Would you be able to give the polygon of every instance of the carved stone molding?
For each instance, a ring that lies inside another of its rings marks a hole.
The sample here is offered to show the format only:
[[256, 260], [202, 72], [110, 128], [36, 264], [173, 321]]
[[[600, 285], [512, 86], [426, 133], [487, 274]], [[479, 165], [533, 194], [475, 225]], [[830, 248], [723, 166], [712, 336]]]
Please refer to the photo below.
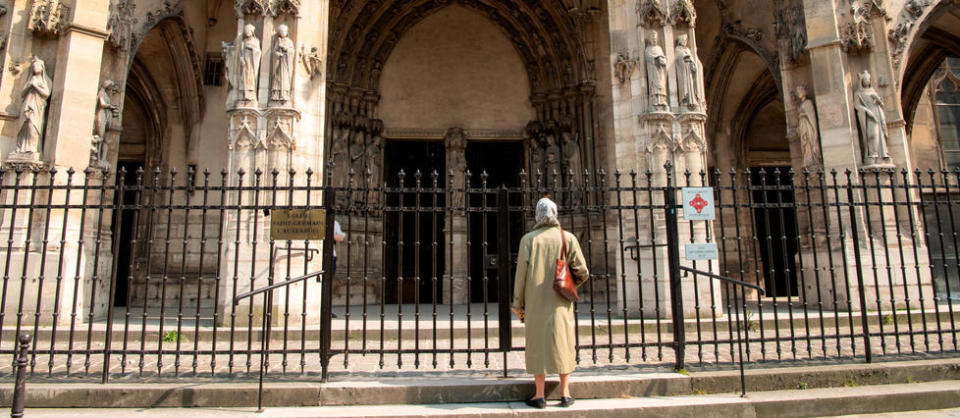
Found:
[[776, 36], [783, 42], [781, 49], [785, 49], [785, 58], [787, 62], [794, 63], [806, 54], [807, 36], [805, 18], [802, 4], [794, 3], [785, 5], [777, 10], [775, 25]]
[[260, 139], [259, 130], [261, 115], [258, 109], [248, 108], [240, 108], [229, 112], [230, 124], [230, 128], [227, 148], [232, 151], [240, 151], [259, 147], [263, 147]]
[[669, 15], [663, 3], [663, 0], [641, 0], [638, 6], [637, 11], [642, 25], [646, 27], [659, 27], [666, 26], [670, 20]]
[[678, 144], [671, 134], [666, 124], [661, 122], [652, 127], [652, 131], [650, 136], [647, 140], [644, 147], [648, 153], [661, 152], [674, 152], [677, 148]]
[[266, 114], [267, 131], [265, 140], [266, 148], [270, 150], [291, 151], [296, 149], [296, 141], [294, 133], [295, 124], [300, 118], [300, 112], [292, 108], [271, 108]]
[[252, 15], [265, 15], [272, 10], [266, 0], [235, 0], [234, 7], [239, 16]]
[[849, 21], [842, 27], [841, 38], [841, 44], [846, 52], [856, 54], [870, 51], [874, 47], [873, 33], [872, 35], [873, 18], [878, 17], [887, 16], [882, 6], [882, 0], [848, 0], [850, 5], [850, 12]]
[[693, 26], [696, 21], [696, 11], [692, 1], [690, 0], [674, 0], [670, 12], [670, 19], [675, 24], [681, 23]]
[[301, 0], [274, 0], [270, 8], [270, 14], [275, 17], [286, 14], [294, 16], [299, 16], [301, 4]]
[[136, 5], [133, 0], [119, 0], [112, 3], [110, 16], [107, 25], [107, 29], [110, 33], [108, 37], [108, 42], [116, 49], [124, 52], [129, 50], [133, 39], [133, 28], [136, 24], [137, 20], [134, 16]]
[[930, 0], [907, 0], [899, 14], [897, 23], [894, 27], [888, 31], [888, 36], [893, 45], [893, 57], [894, 65], [899, 67], [902, 61], [907, 45], [908, 40], [919, 18], [923, 16], [934, 2]]
[[56, 37], [62, 34], [70, 13], [71, 9], [63, 4], [61, 0], [33, 0], [31, 5], [30, 12], [29, 29], [35, 34], [39, 36], [52, 37]]
[[[447, 133], [447, 129], [427, 129], [405, 128], [387, 128], [384, 133], [384, 137], [392, 139], [444, 139]], [[486, 129], [465, 129], [464, 134], [472, 140], [510, 140], [521, 139], [525, 137], [524, 130], [508, 130]]]

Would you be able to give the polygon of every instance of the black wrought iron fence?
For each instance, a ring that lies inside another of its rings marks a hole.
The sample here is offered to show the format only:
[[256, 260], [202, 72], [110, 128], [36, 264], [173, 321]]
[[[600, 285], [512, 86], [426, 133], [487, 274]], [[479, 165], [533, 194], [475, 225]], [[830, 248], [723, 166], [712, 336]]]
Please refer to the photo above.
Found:
[[[100, 377], [247, 376], [263, 365], [270, 374], [342, 375], [387, 370], [425, 369], [452, 372], [480, 368], [509, 371], [523, 366], [524, 326], [508, 314], [518, 240], [531, 226], [536, 200], [548, 195], [560, 204], [562, 224], [580, 240], [592, 273], [576, 306], [577, 358], [582, 367], [709, 367], [751, 362], [872, 359], [878, 356], [957, 354], [960, 293], [958, 230], [960, 219], [960, 172], [797, 172], [773, 168], [724, 173], [674, 173], [671, 167], [643, 172], [493, 175], [465, 172], [398, 173], [376, 182], [372, 173], [304, 172], [141, 172], [3, 170], [0, 189], [1, 245], [0, 354], [17, 356], [16, 337], [24, 330], [34, 335], [29, 352], [29, 372], [69, 378]], [[327, 236], [277, 237], [271, 225], [294, 209], [326, 211]], [[692, 221], [683, 216], [683, 187], [706, 186], [714, 193], [715, 221]], [[692, 257], [685, 244], [716, 243], [717, 257]], [[234, 302], [242, 294], [304, 276], [304, 280]], [[342, 232], [344, 240], [333, 245], [334, 229]]]

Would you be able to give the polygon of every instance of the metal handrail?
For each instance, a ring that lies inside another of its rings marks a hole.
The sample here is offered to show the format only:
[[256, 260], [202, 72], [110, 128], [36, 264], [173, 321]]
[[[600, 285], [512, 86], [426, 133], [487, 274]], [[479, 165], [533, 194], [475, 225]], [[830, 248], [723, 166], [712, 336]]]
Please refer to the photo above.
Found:
[[320, 276], [325, 272], [321, 270], [312, 273], [276, 283], [272, 285], [241, 294], [234, 298], [233, 303], [236, 306], [241, 300], [263, 293], [279, 288], [284, 287], [312, 278]]
[[[739, 280], [709, 272], [683, 266], [679, 266], [679, 270], [697, 275], [701, 275], [729, 283], [739, 286], [756, 290], [762, 295], [765, 293], [763, 288], [756, 285]], [[739, 363], [741, 386], [741, 397], [746, 395], [745, 373], [743, 358], [743, 341], [741, 337], [741, 325], [739, 317], [736, 321], [737, 325], [737, 342], [739, 354]], [[734, 309], [738, 318], [740, 315], [740, 302], [737, 296], [737, 292], [734, 290]], [[744, 333], [749, 332], [749, 327]]]
[[724, 281], [737, 285], [754, 289], [760, 292], [761, 296], [765, 293], [763, 288], [756, 285], [731, 278], [724, 276], [719, 275], [709, 272], [695, 269], [683, 266], [681, 266], [680, 270], [698, 275], [701, 275]]

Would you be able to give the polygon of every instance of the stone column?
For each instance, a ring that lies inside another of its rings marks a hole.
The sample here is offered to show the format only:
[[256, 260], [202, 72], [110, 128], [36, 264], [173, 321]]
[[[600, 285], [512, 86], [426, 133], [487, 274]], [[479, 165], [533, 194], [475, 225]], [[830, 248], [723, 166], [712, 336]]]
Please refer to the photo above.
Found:
[[[229, 155], [228, 169], [232, 186], [242, 185], [248, 187], [258, 185], [265, 190], [257, 194], [247, 191], [228, 194], [227, 204], [296, 206], [321, 204], [322, 192], [289, 192], [289, 185], [304, 186], [310, 169], [310, 185], [319, 189], [324, 183], [322, 141], [304, 141], [300, 139], [322, 137], [322, 107], [324, 75], [315, 60], [324, 60], [325, 45], [320, 44], [322, 30], [298, 32], [302, 14], [326, 16], [326, 4], [280, 1], [264, 2], [252, 1], [236, 1], [237, 35], [233, 42], [224, 44], [224, 58], [227, 62], [229, 89], [226, 110], [229, 123], [226, 145]], [[321, 257], [311, 257], [313, 261], [306, 262], [303, 247], [307, 244], [313, 249], [322, 249], [322, 243], [317, 240], [306, 242], [270, 241], [270, 215], [262, 211], [246, 210], [241, 213], [230, 210], [224, 218], [224, 241], [232, 244], [225, 247], [220, 268], [222, 277], [220, 292], [225, 321], [235, 320], [238, 325], [253, 321], [254, 326], [260, 323], [264, 310], [262, 296], [240, 304], [232, 311], [230, 295], [265, 286], [271, 279], [276, 282], [321, 269]], [[299, 324], [305, 307], [307, 322], [319, 321], [320, 286], [309, 280], [289, 287], [289, 304], [285, 305], [287, 290], [279, 290], [275, 295], [272, 316], [274, 324], [285, 316], [291, 324]], [[253, 79], [257, 80], [255, 100], [240, 100], [240, 67], [245, 42], [259, 44], [259, 61]], [[245, 34], [247, 24], [253, 26], [253, 35]], [[279, 256], [271, 267], [270, 260], [274, 252]], [[315, 55], [301, 56], [301, 51], [314, 51]], [[278, 193], [269, 192], [275, 181]], [[307, 288], [305, 306], [303, 286]], [[288, 243], [294, 250], [287, 251]]]
[[[617, 167], [621, 170], [637, 170], [637, 182], [640, 187], [664, 185], [666, 181], [665, 162], [671, 162], [681, 186], [686, 185], [684, 172], [690, 170], [690, 185], [701, 186], [700, 171], [707, 169], [705, 131], [706, 109], [703, 68], [697, 57], [694, 27], [696, 12], [689, 0], [639, 0], [610, 5], [610, 10], [613, 45], [611, 49], [611, 68], [613, 72]], [[634, 280], [623, 289], [618, 289], [622, 309], [625, 303], [629, 311], [636, 312], [642, 307], [645, 315], [669, 316], [669, 281], [663, 213], [658, 211], [651, 217], [649, 213], [640, 214], [635, 227], [632, 213], [623, 220], [626, 231], [638, 231], [639, 260], [625, 260], [625, 276]], [[720, 314], [719, 287], [711, 280], [699, 279], [695, 290], [692, 278], [684, 278], [685, 314], [692, 315], [696, 312], [695, 293], [699, 293], [699, 310], [702, 315]], [[699, 221], [692, 230], [694, 242], [705, 242], [710, 225]], [[716, 262], [698, 262], [696, 268], [709, 271], [716, 268]], [[681, 243], [691, 242], [690, 229], [681, 227]], [[652, 204], [662, 203], [662, 196], [654, 192]], [[647, 204], [648, 196], [638, 196], [637, 204]], [[710, 294], [718, 298], [711, 301]], [[626, 256], [618, 251], [618, 257]]]

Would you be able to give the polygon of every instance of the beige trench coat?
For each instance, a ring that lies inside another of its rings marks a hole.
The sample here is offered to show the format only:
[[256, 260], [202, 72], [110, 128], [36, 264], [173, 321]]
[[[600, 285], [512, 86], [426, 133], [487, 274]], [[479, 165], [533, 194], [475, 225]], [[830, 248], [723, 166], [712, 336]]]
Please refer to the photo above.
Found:
[[[515, 278], [513, 307], [525, 309], [526, 348], [525, 353], [526, 371], [531, 374], [570, 374], [575, 369], [575, 337], [573, 304], [557, 294], [552, 287], [557, 259], [561, 252], [560, 228], [545, 226], [529, 232], [521, 239]], [[567, 248], [566, 260], [575, 278], [582, 278], [584, 282], [589, 276], [587, 267], [577, 239], [572, 233], [564, 230]]]

